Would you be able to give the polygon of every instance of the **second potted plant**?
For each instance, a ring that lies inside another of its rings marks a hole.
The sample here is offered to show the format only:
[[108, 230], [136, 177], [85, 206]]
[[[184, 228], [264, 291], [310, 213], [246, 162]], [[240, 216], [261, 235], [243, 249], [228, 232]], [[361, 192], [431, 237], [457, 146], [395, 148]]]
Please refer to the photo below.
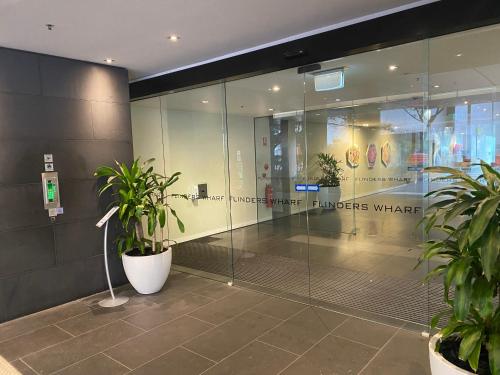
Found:
[[[171, 241], [163, 235], [166, 229], [168, 234], [167, 211], [174, 217], [180, 231], [184, 233], [184, 225], [167, 199], [178, 197], [188, 199], [185, 195], [167, 193], [167, 189], [179, 180], [180, 172], [175, 173], [169, 177], [156, 173], [150, 165], [153, 159], [140, 164], [137, 158], [129, 168], [123, 163], [116, 162], [117, 167], [101, 166], [96, 171], [94, 176], [107, 178], [105, 182], [99, 189], [99, 196], [110, 189], [114, 198], [112, 205], [119, 206], [118, 215], [123, 231], [116, 240], [118, 253], [122, 260], [126, 276], [134, 288], [141, 294], [151, 294], [159, 291], [167, 280], [171, 265], [172, 257]], [[143, 224], [147, 227], [147, 238], [144, 233]]]
[[341, 194], [340, 185], [340, 181], [343, 171], [340, 167], [341, 161], [334, 158], [334, 156], [327, 153], [319, 153], [317, 165], [322, 173], [322, 175], [318, 181], [320, 188], [318, 195], [320, 203], [320, 207], [326, 209], [335, 209], [337, 204], [340, 200]]
[[452, 375], [476, 373], [483, 375], [500, 375], [500, 308], [498, 299], [500, 288], [500, 173], [484, 162], [480, 163], [482, 174], [475, 180], [460, 170], [446, 167], [437, 167], [427, 168], [426, 172], [445, 173], [436, 180], [453, 180], [452, 185], [427, 194], [440, 199], [428, 208], [429, 212], [423, 219], [425, 232], [434, 236], [438, 233], [444, 234], [438, 239], [430, 239], [424, 245], [424, 250], [419, 263], [437, 258], [440, 264], [427, 275], [427, 279], [441, 277], [444, 285], [444, 300], [450, 307], [433, 318], [431, 324], [432, 329], [437, 326], [441, 318], [447, 318], [438, 334], [432, 337], [429, 346], [430, 365], [433, 375]]

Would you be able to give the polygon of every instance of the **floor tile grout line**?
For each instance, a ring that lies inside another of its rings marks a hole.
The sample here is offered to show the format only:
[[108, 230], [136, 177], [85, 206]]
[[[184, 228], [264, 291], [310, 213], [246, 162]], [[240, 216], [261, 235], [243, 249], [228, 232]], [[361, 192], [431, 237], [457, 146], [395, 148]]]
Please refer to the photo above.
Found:
[[331, 334], [331, 329], [327, 334], [322, 337], [314, 344], [304, 352], [301, 354], [290, 363], [287, 366], [277, 373], [277, 375], [279, 375], [289, 368], [295, 363], [303, 357], [310, 351], [318, 345]]
[[62, 328], [56, 324], [54, 324], [52, 325], [65, 333], [70, 335], [72, 337], [76, 337], [75, 335], [68, 331]]
[[214, 364], [217, 364], [218, 362], [207, 357], [188, 348], [183, 345], [180, 345], [175, 348], [181, 348], [186, 350], [198, 356], [208, 360]]
[[358, 375], [362, 373], [373, 361], [382, 351], [393, 339], [401, 330], [403, 328], [399, 327], [394, 333], [377, 351], [372, 357], [358, 373]]
[[[3, 340], [0, 340], [0, 344], [20, 337], [26, 335], [36, 332], [44, 328], [58, 324], [66, 320], [70, 319], [86, 314], [91, 311], [87, 311], [87, 312], [80, 313], [64, 319], [56, 321], [52, 323], [44, 325], [34, 329], [32, 329], [22, 333]], [[43, 310], [37, 313], [16, 319], [7, 323], [18, 321], [18, 319], [28, 318], [29, 317], [33, 315], [47, 311], [53, 308], [49, 309]], [[4, 324], [6, 323], [2, 323], [2, 324], [0, 324], [0, 329], [2, 328], [1, 325]], [[64, 306], [65, 304], [61, 305], [60, 306]], [[71, 302], [75, 302], [77, 301], [73, 301]]]
[[252, 341], [256, 342], [272, 347], [288, 353], [293, 355], [296, 357], [300, 355], [298, 354], [293, 352], [275, 345], [262, 341], [258, 339], [255, 339]]
[[203, 323], [211, 325], [213, 327], [217, 327], [217, 325], [215, 324], [202, 319], [191, 315], [189, 313], [185, 315], [183, 316], [185, 316], [199, 321]]
[[[175, 347], [145, 362], [139, 366], [134, 369], [140, 368], [151, 362], [172, 351], [177, 348], [183, 348], [187, 349], [197, 355], [204, 357], [203, 355], [185, 347], [185, 345], [203, 335], [239, 317], [247, 312], [252, 311], [250, 306], [249, 308], [230, 318], [192, 337], [186, 340]], [[278, 325], [274, 326], [268, 330], [263, 333], [264, 334], [282, 324], [284, 322], [280, 322]], [[222, 361], [216, 361], [209, 359], [213, 362], [215, 362], [215, 364], [207, 369], [207, 370], [213, 367]], [[295, 315], [306, 309], [308, 307], [303, 307], [305, 308], [290, 316], [290, 318]], [[186, 316], [191, 318], [190, 313], [187, 313], [178, 318]], [[245, 347], [255, 341], [255, 339], [243, 346]], [[198, 308], [200, 309], [212, 303], [211, 301], [209, 304], [204, 305]], [[226, 358], [237, 352], [237, 351], [230, 353]], [[214, 324], [200, 319], [197, 319], [207, 323]], [[220, 299], [219, 301], [225, 298]], [[199, 309], [193, 310], [195, 311]], [[114, 346], [118, 346], [118, 344]], [[109, 350], [110, 348], [106, 349]]]
[[[121, 320], [114, 320], [104, 325], [94, 328], [93, 329], [81, 334], [77, 336], [71, 337], [54, 344], [48, 346], [44, 348], [36, 350], [21, 357], [20, 358], [20, 359], [24, 359], [32, 355], [36, 354], [40, 352], [58, 345], [80, 337], [84, 335], [106, 327], [115, 323], [119, 322]], [[131, 326], [133, 325], [126, 323], [128, 322], [122, 321], [125, 323]], [[134, 337], [138, 336], [139, 335], [135, 335]], [[88, 358], [92, 356], [87, 357]]]
[[143, 328], [136, 325], [128, 321], [127, 322], [124, 318], [120, 318], [115, 321], [121, 321], [136, 328], [141, 330], [143, 333], [148, 332], [148, 331]]
[[335, 335], [332, 330], [332, 332], [330, 332], [330, 334], [332, 337], [339, 338], [350, 342], [364, 346], [372, 349], [378, 350], [381, 348], [371, 345], [358, 341], [345, 337], [339, 335]]
[[112, 357], [107, 354], [103, 351], [97, 354], [101, 354], [106, 357], [110, 359], [115, 362], [124, 367], [130, 371], [132, 371], [132, 369], [131, 369], [126, 365]]
[[18, 359], [18, 360], [25, 365], [36, 374], [39, 375], [39, 372], [37, 371], [27, 363], [21, 358]]
[[[249, 346], [253, 343], [258, 341], [258, 339], [268, 333], [272, 330], [275, 329], [280, 326], [284, 323], [286, 322], [286, 320], [280, 322], [276, 325], [268, 329], [246, 344], [244, 345], [240, 348], [232, 352], [220, 360], [218, 362], [201, 373], [199, 375], [203, 374], [207, 371], [214, 367], [218, 364], [222, 362], [226, 359], [234, 355]], [[307, 305], [304, 308], [293, 314], [287, 319], [290, 319], [299, 314], [306, 309], [307, 309]], [[246, 310], [250, 312], [251, 309]], [[265, 344], [265, 342], [262, 343]]]

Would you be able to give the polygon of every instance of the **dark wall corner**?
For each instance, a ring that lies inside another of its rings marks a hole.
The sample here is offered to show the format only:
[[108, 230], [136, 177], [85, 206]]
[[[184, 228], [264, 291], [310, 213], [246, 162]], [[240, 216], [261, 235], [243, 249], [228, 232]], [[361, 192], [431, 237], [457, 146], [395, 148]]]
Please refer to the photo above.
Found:
[[[96, 195], [97, 185], [93, 173], [97, 166], [112, 163], [116, 160], [131, 162], [133, 156], [128, 84], [128, 75], [126, 69], [4, 48], [0, 48], [0, 171], [0, 310], [0, 320], [5, 321], [101, 291], [107, 287], [104, 269], [102, 230], [96, 229], [95, 224], [105, 211], [107, 200], [98, 200]], [[43, 206], [40, 175], [43, 170], [43, 153], [53, 154], [55, 170], [59, 172], [61, 202], [65, 212], [52, 224]], [[111, 274], [115, 284], [122, 284], [126, 281], [120, 261], [113, 250], [113, 239], [117, 230], [114, 222], [109, 238]]]

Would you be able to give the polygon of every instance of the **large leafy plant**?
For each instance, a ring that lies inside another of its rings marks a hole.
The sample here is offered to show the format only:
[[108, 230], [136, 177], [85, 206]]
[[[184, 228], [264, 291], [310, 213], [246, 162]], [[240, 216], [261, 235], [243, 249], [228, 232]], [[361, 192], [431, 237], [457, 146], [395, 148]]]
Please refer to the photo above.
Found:
[[318, 184], [323, 187], [335, 187], [340, 186], [340, 179], [342, 175], [343, 171], [340, 167], [341, 161], [336, 160], [333, 155], [326, 153], [320, 153], [317, 155], [318, 159], [317, 164], [322, 173], [322, 175], [318, 181]]
[[[148, 160], [141, 165], [138, 158], [128, 167], [123, 163], [116, 162], [116, 167], [102, 166], [97, 169], [94, 176], [106, 178], [105, 182], [99, 189], [98, 194], [101, 195], [110, 189], [114, 199], [110, 206], [119, 206], [118, 215], [124, 232], [117, 239], [117, 247], [119, 256], [136, 248], [144, 255], [147, 248], [151, 248], [152, 253], [160, 253], [165, 249], [164, 244], [170, 242], [168, 238], [164, 238], [164, 229], [167, 225], [167, 211], [175, 217], [180, 232], [184, 232], [184, 225], [178, 217], [176, 212], [168, 202], [168, 198], [177, 197], [188, 199], [185, 195], [167, 193], [167, 189], [177, 181], [181, 173], [177, 172], [169, 177], [156, 173], [151, 165], [154, 159]], [[143, 221], [147, 223], [147, 233], [149, 237], [144, 236]], [[160, 228], [158, 237], [156, 229]]]
[[500, 375], [500, 309], [498, 303], [498, 297], [500, 285], [500, 245], [499, 234], [500, 212], [500, 174], [485, 162], [477, 164], [483, 172], [476, 180], [459, 170], [446, 167], [427, 167], [426, 172], [446, 174], [434, 180], [452, 180], [451, 185], [431, 192], [426, 195], [440, 199], [429, 207], [429, 212], [423, 219], [424, 229], [427, 234], [435, 234], [437, 230], [443, 234], [440, 239], [431, 239], [425, 242], [420, 262], [436, 258], [447, 261], [432, 270], [427, 276], [428, 279], [441, 275], [444, 285], [444, 299], [450, 308], [431, 319], [431, 327], [435, 328], [443, 316], [450, 317], [440, 332], [442, 336], [441, 342], [452, 337], [460, 339], [459, 358], [468, 362], [473, 371], [477, 371], [482, 347], [487, 349], [490, 372], [494, 375]]

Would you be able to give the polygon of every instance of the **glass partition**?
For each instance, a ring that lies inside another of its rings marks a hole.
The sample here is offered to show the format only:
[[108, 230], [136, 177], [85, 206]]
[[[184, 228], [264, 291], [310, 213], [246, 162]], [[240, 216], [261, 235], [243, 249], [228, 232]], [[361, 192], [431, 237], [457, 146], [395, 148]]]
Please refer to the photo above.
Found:
[[[157, 168], [168, 174], [178, 171], [184, 173], [173, 191], [189, 195], [190, 199], [175, 201], [179, 215], [185, 220], [186, 232], [181, 234], [173, 224], [170, 238], [178, 242], [174, 247], [174, 265], [180, 269], [266, 291], [273, 294], [376, 319], [427, 325], [430, 315], [443, 308], [442, 289], [438, 279], [425, 286], [421, 281], [428, 269], [440, 263], [436, 261], [414, 270], [420, 251], [418, 246], [425, 238], [417, 224], [431, 203], [425, 193], [448, 182], [435, 183], [422, 169], [429, 165], [444, 165], [459, 168], [475, 177], [480, 174], [474, 163], [483, 160], [498, 168], [500, 164], [500, 104], [496, 97], [500, 81], [500, 26], [494, 26], [323, 62], [312, 71], [300, 74], [296, 68], [138, 101], [132, 104], [134, 154], [144, 159], [154, 157]], [[328, 182], [319, 165], [319, 154], [336, 161], [342, 170], [336, 183]]]
[[308, 253], [306, 207], [306, 192], [296, 192], [296, 185], [306, 184], [306, 127], [304, 115], [303, 77], [295, 68], [274, 73], [226, 83], [227, 122], [231, 189], [231, 208], [233, 235], [233, 266], [235, 282], [253, 287], [259, 287], [274, 293], [289, 294], [296, 298], [309, 298]]

